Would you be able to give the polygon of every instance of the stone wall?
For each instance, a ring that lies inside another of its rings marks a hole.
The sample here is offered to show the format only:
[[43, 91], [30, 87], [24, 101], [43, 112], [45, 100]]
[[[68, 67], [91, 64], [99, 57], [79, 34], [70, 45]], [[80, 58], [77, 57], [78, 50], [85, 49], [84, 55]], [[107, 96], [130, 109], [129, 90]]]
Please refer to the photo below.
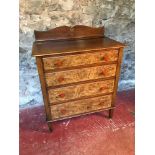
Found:
[[20, 55], [20, 89], [20, 107], [32, 107], [32, 105], [38, 105], [43, 103], [42, 98], [38, 75], [36, 67], [35, 59], [31, 55], [32, 42], [34, 41], [33, 30], [47, 30], [59, 26], [66, 25], [70, 26], [77, 25], [85, 25], [97, 27], [105, 25], [105, 34], [110, 37], [119, 41], [126, 43], [128, 45], [125, 49], [122, 67], [120, 80], [119, 85], [119, 90], [134, 88], [134, 70], [135, 64], [134, 59], [134, 18], [134, 0], [84, 0], [20, 0], [20, 31], [19, 29], [20, 45], [19, 49]]

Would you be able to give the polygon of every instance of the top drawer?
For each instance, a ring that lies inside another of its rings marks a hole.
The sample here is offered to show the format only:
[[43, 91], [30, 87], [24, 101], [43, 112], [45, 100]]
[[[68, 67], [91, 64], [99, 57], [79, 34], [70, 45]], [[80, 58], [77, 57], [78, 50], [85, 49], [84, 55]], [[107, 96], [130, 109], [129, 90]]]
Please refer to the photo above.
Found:
[[105, 50], [101, 50], [96, 52], [90, 53], [86, 53], [73, 55], [59, 56], [51, 57], [47, 57], [43, 58], [44, 69], [47, 70], [51, 70], [63, 68], [73, 67], [83, 65], [87, 65], [97, 63], [106, 62], [117, 61], [118, 57], [118, 50], [108, 50], [110, 51]]

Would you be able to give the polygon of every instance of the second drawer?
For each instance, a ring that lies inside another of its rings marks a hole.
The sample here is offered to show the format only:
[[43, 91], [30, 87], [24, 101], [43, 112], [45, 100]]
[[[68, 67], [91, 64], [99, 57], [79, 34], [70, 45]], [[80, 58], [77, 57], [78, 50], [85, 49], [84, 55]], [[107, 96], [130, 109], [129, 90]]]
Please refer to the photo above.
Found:
[[106, 81], [101, 81], [88, 83], [71, 86], [58, 88], [48, 90], [49, 98], [50, 103], [55, 103], [53, 104], [59, 103], [63, 101], [66, 101], [83, 97], [96, 95], [100, 94], [109, 93], [113, 92], [114, 84], [114, 80], [104, 80]]
[[72, 83], [77, 82], [89, 80], [95, 79], [99, 79], [102, 78], [115, 76], [116, 70], [116, 64], [113, 64], [109, 65], [99, 66], [86, 68], [70, 70], [57, 72], [47, 73], [46, 72], [45, 77], [47, 85], [48, 86], [55, 86], [59, 85]]

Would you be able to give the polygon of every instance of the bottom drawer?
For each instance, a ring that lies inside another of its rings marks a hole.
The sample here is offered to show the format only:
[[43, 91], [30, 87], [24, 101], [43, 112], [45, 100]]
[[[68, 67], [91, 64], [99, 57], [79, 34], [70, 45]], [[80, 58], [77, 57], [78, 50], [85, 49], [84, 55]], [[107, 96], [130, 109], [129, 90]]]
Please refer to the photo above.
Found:
[[93, 98], [86, 99], [70, 102], [65, 103], [51, 106], [51, 113], [53, 121], [55, 119], [56, 119], [64, 117], [73, 116], [75, 115], [84, 113], [98, 110], [111, 107], [112, 95], [104, 95], [106, 96], [102, 96]]

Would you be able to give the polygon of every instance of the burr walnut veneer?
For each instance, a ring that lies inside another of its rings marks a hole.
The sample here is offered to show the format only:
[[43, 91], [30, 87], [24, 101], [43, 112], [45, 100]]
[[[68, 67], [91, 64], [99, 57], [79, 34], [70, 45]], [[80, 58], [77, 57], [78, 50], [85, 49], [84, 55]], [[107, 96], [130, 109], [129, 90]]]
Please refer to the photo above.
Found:
[[70, 27], [64, 26], [55, 28], [48, 31], [34, 31], [35, 36], [35, 40], [32, 51], [32, 55], [36, 57], [36, 61], [38, 69], [41, 85], [45, 108], [48, 125], [50, 130], [52, 131], [51, 122], [64, 119], [82, 115], [96, 112], [104, 110], [109, 110], [109, 117], [111, 118], [113, 114], [114, 104], [117, 88], [123, 51], [124, 44], [118, 42], [108, 38], [104, 36], [104, 27], [97, 28], [93, 28], [85, 26], [79, 26]]

